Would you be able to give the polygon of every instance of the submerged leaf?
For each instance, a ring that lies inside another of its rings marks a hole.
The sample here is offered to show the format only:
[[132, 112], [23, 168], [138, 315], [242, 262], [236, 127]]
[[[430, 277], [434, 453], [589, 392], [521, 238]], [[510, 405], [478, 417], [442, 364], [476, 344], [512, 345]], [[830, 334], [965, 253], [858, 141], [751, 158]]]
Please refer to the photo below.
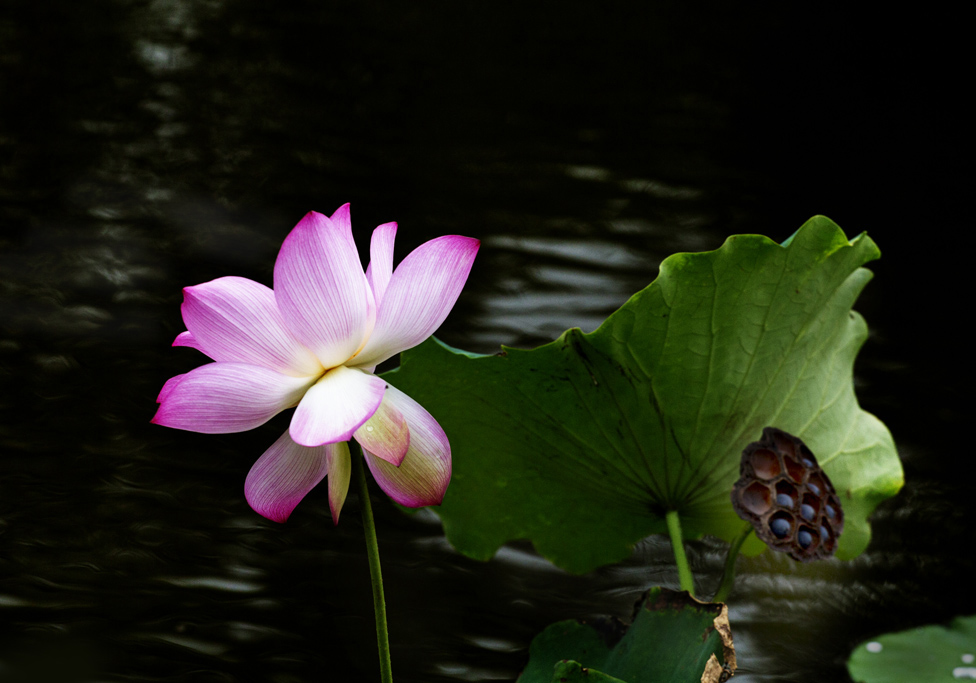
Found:
[[848, 670], [852, 679], [858, 683], [920, 683], [976, 679], [976, 616], [955, 618], [948, 627], [934, 625], [883, 635], [871, 641], [863, 643], [854, 650], [848, 662]]
[[[828, 218], [808, 220], [785, 247], [757, 234], [731, 236], [718, 251], [673, 255], [662, 262], [658, 278], [587, 335], [573, 328], [553, 342], [529, 351], [506, 349], [494, 357], [458, 352], [433, 339], [401, 356], [402, 367], [383, 377], [424, 404], [449, 434], [454, 456], [453, 478], [439, 513], [451, 544], [468, 555], [486, 560], [507, 540], [527, 537], [545, 557], [569, 571], [582, 572], [628, 557], [634, 543], [649, 534], [666, 532], [665, 513], [678, 510], [686, 538], [708, 533], [732, 541], [742, 525], [729, 500], [743, 448], [770, 425], [797, 435], [812, 449], [835, 486], [845, 511], [845, 530], [836, 554], [847, 559], [865, 550], [870, 534], [867, 517], [878, 503], [898, 492], [904, 478], [888, 428], [857, 405], [852, 382], [853, 359], [868, 333], [865, 322], [851, 307], [872, 274], [860, 266], [880, 256], [876, 245], [864, 234], [850, 241]], [[763, 544], [752, 538], [743, 551], [760, 553]]]
[[517, 683], [546, 683], [565, 680], [627, 681], [631, 683], [654, 683], [658, 681], [672, 681], [676, 683], [715, 683], [726, 680], [737, 668], [725, 604], [701, 603], [685, 593], [654, 587], [639, 605], [632, 624], [625, 628], [617, 622], [601, 623], [595, 626], [571, 620], [553, 624], [534, 639], [530, 647], [530, 660]]

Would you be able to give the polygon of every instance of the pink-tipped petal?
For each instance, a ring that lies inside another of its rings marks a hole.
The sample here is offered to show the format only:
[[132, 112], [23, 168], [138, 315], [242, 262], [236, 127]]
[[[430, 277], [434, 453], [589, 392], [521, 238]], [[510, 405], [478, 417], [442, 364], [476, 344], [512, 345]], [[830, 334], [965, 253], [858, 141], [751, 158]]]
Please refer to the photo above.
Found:
[[384, 400], [374, 414], [354, 433], [354, 437], [365, 450], [395, 466], [399, 466], [408, 450], [410, 442], [410, 432], [406, 421], [402, 413], [388, 400]]
[[327, 443], [349, 440], [355, 431], [375, 413], [383, 398], [386, 382], [377, 376], [343, 366], [339, 366], [326, 373], [305, 393], [292, 418], [290, 429], [291, 436], [297, 443], [311, 447]]
[[173, 347], [187, 347], [194, 348], [205, 353], [190, 331], [186, 331], [179, 334], [175, 339], [172, 344]]
[[376, 323], [368, 342], [352, 362], [359, 367], [375, 365], [405, 349], [412, 348], [426, 339], [441, 325], [456, 301], [468, 276], [480, 244], [478, 240], [460, 236], [444, 236], [425, 243], [409, 254], [394, 271], [377, 312]]
[[443, 430], [433, 417], [415, 401], [393, 387], [388, 385], [384, 401], [390, 401], [405, 417], [410, 429], [410, 447], [399, 468], [364, 450], [364, 455], [369, 468], [380, 487], [393, 501], [408, 507], [418, 507], [440, 504], [447, 489], [451, 476], [451, 456], [449, 442]]
[[329, 446], [307, 448], [294, 443], [287, 431], [254, 463], [245, 480], [245, 497], [250, 506], [261, 515], [276, 522], [285, 522], [298, 504], [329, 472]]
[[215, 360], [223, 362], [235, 362], [261, 366], [289, 375], [298, 376], [318, 375], [323, 369], [313, 353], [302, 345], [287, 328], [279, 311], [273, 290], [261, 284], [241, 277], [223, 277], [206, 283], [184, 289], [183, 318], [195, 346]]
[[166, 381], [164, 385], [161, 389], [156, 400], [157, 403], [161, 403], [165, 401], [168, 396], [179, 383], [187, 375], [181, 374], [173, 377]]
[[338, 208], [329, 218], [335, 225], [339, 229], [351, 240], [352, 236], [351, 215], [350, 204], [346, 203]]
[[[352, 233], [350, 204], [346, 203], [337, 209], [330, 218], [336, 228], [352, 246], [352, 248], [356, 255], [356, 267], [361, 267]], [[366, 276], [367, 283], [366, 290], [366, 324], [360, 345], [355, 351], [358, 352], [371, 334], [375, 323], [378, 301], [369, 282], [368, 266]]]
[[337, 224], [322, 214], [311, 212], [301, 220], [284, 241], [276, 262], [274, 272], [274, 293], [285, 323], [294, 335], [317, 356], [324, 368], [339, 366], [361, 348], [369, 326], [371, 293], [351, 233], [341, 215]]
[[373, 231], [370, 248], [370, 262], [367, 268], [367, 278], [370, 282], [377, 306], [380, 305], [392, 275], [393, 269], [394, 243], [398, 223], [390, 222], [379, 226]]
[[328, 491], [330, 508], [334, 524], [338, 524], [339, 516], [348, 492], [351, 474], [351, 461], [348, 443], [344, 441], [324, 446], [329, 449]]
[[229, 433], [249, 430], [261, 425], [282, 410], [296, 404], [314, 379], [288, 376], [262, 367], [237, 363], [211, 363], [195, 369], [181, 377], [177, 383], [175, 377], [165, 384], [160, 396], [161, 405], [151, 422], [169, 427], [204, 433]]

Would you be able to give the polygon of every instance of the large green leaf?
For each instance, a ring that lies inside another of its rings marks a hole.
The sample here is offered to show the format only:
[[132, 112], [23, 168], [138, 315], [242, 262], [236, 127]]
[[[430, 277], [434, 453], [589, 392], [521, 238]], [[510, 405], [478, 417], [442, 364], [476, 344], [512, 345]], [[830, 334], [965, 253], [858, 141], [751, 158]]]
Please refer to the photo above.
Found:
[[[785, 247], [759, 235], [733, 235], [715, 252], [673, 255], [662, 262], [658, 278], [617, 310], [592, 334], [572, 328], [555, 341], [533, 350], [506, 349], [492, 357], [458, 352], [433, 339], [401, 355], [401, 367], [385, 377], [425, 406], [443, 426], [452, 442], [454, 475], [439, 513], [451, 544], [472, 557], [487, 559], [508, 539], [529, 538], [540, 553], [568, 571], [583, 572], [627, 557], [634, 543], [649, 534], [666, 532], [665, 512], [677, 510], [688, 538], [709, 533], [731, 541], [742, 526], [729, 501], [742, 450], [769, 424], [801, 437], [814, 452], [842, 498], [846, 520], [837, 555], [848, 558], [863, 552], [870, 538], [867, 516], [880, 501], [895, 494], [904, 480], [893, 442], [884, 424], [858, 407], [851, 378], [854, 359], [868, 332], [865, 322], [850, 308], [872, 274], [861, 265], [880, 256], [873, 241], [863, 234], [850, 242], [833, 222], [819, 216], [805, 223]], [[743, 550], [753, 554], [765, 547], [753, 538]]]
[[534, 639], [530, 647], [530, 660], [517, 683], [543, 683], [578, 680], [637, 683], [718, 681], [735, 670], [735, 656], [725, 606], [717, 603], [700, 603], [686, 593], [653, 588], [637, 610], [632, 624], [625, 629], [610, 622], [595, 626], [571, 620], [553, 624]]
[[857, 646], [848, 662], [848, 669], [852, 679], [859, 683], [934, 683], [976, 679], [976, 616], [957, 618], [947, 627], [933, 625], [885, 635]]

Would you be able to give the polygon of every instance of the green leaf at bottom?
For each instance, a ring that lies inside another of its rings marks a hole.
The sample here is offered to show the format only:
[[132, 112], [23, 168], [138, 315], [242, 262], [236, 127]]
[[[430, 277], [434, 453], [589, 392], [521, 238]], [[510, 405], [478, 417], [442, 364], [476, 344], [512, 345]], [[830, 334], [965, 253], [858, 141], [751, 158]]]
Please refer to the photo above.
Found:
[[735, 668], [735, 659], [725, 605], [699, 602], [686, 593], [653, 588], [637, 610], [633, 623], [627, 629], [608, 627], [607, 622], [597, 627], [573, 621], [555, 623], [534, 639], [530, 649], [530, 661], [517, 683], [546, 683], [564, 680], [624, 681], [628, 683], [655, 683], [661, 681], [679, 683], [724, 680]]
[[948, 627], [938, 626], [929, 626], [883, 635], [869, 642], [863, 643], [854, 650], [848, 662], [848, 669], [852, 679], [858, 683], [934, 683], [976, 679], [976, 616], [956, 618]]
[[578, 662], [569, 660], [560, 662], [554, 667], [550, 683], [626, 683], [626, 682], [593, 669], [584, 667]]

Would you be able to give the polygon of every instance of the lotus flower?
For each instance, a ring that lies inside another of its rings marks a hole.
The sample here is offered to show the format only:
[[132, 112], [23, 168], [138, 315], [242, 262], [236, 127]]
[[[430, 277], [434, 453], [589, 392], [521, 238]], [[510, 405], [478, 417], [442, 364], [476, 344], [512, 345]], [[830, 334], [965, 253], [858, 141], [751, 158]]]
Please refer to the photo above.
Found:
[[351, 467], [348, 439], [355, 438], [377, 483], [394, 501], [413, 508], [441, 503], [452, 474], [449, 440], [435, 419], [419, 404], [372, 373], [379, 363], [424, 341], [440, 326], [454, 305], [467, 278], [480, 243], [475, 239], [453, 235], [436, 238], [418, 247], [393, 270], [393, 246], [397, 223], [380, 224], [372, 234], [369, 265], [364, 274], [352, 234], [348, 203], [330, 217], [310, 211], [285, 238], [274, 267], [274, 290], [245, 278], [225, 277], [184, 289], [182, 316], [187, 328], [172, 345], [194, 347], [215, 361], [167, 380], [157, 400], [160, 405], [152, 423], [203, 433], [239, 432], [258, 427], [283, 410], [296, 406], [289, 428], [256, 462], [245, 480], [245, 498], [258, 514], [279, 522], [285, 521], [302, 498], [327, 475], [332, 518], [336, 524], [349, 486]]

